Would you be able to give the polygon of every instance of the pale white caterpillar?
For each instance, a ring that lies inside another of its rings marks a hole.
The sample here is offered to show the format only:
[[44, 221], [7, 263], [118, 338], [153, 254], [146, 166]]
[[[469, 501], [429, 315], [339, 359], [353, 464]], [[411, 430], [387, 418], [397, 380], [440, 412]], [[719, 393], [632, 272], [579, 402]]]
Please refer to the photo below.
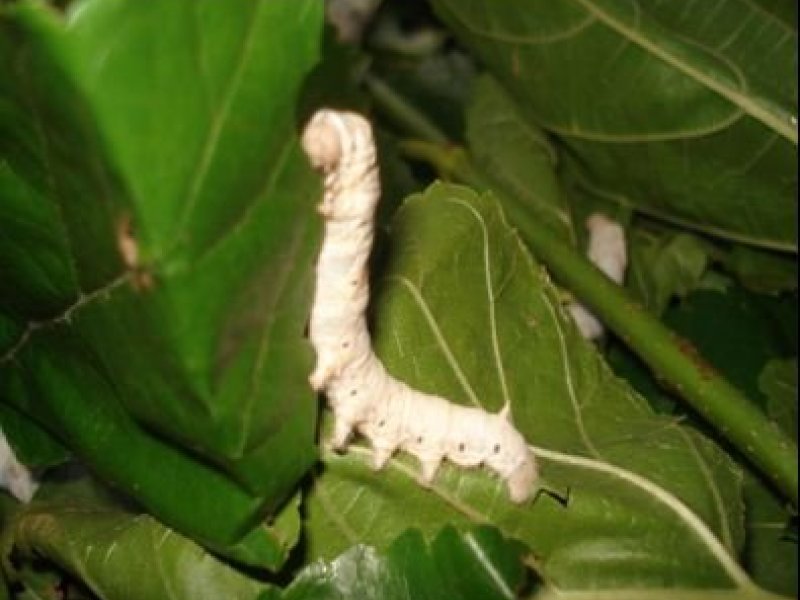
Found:
[[421, 468], [420, 479], [425, 485], [432, 481], [443, 459], [464, 467], [486, 466], [505, 479], [512, 501], [522, 502], [529, 498], [537, 475], [536, 464], [523, 437], [512, 424], [509, 406], [496, 414], [452, 403], [442, 398], [417, 391], [390, 375], [373, 351], [365, 317], [369, 296], [367, 264], [373, 240], [374, 214], [380, 193], [375, 150], [370, 124], [358, 114], [322, 109], [312, 117], [303, 134], [303, 146], [311, 161], [325, 176], [324, 197], [317, 210], [325, 219], [325, 233], [316, 268], [316, 287], [309, 328], [310, 339], [317, 355], [317, 364], [309, 380], [315, 390], [324, 391], [334, 414], [333, 447], [345, 450], [352, 432], [357, 431], [369, 440], [373, 449], [373, 467], [379, 470], [398, 449], [418, 457]]
[[[592, 263], [611, 280], [618, 284], [623, 284], [627, 262], [627, 255], [624, 229], [616, 222], [600, 213], [594, 213], [586, 219], [586, 226], [589, 236], [587, 251], [587, 256]], [[566, 306], [583, 337], [587, 339], [598, 339], [604, 334], [604, 327], [597, 317], [581, 304], [577, 302], [573, 302]]]
[[0, 430], [0, 488], [7, 489], [18, 500], [25, 503], [29, 502], [38, 487], [38, 482], [26, 466], [20, 463], [16, 457], [2, 430]]

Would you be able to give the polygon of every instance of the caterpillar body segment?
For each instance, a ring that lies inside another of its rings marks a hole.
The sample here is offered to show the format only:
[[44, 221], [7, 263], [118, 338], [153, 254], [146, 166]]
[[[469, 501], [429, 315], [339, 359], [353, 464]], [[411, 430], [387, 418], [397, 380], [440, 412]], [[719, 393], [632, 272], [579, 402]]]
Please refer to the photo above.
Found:
[[333, 448], [344, 450], [355, 431], [368, 439], [373, 449], [372, 466], [380, 470], [396, 451], [413, 454], [420, 461], [420, 483], [430, 485], [443, 459], [463, 467], [486, 466], [505, 480], [511, 500], [522, 503], [529, 498], [537, 475], [536, 463], [523, 437], [512, 424], [508, 407], [495, 414], [479, 408], [463, 406], [414, 389], [390, 375], [372, 350], [365, 314], [369, 300], [368, 263], [374, 236], [374, 217], [380, 193], [375, 147], [370, 124], [362, 117], [353, 113], [322, 109], [311, 118], [302, 135], [303, 146], [313, 166], [324, 174], [325, 190], [318, 211], [325, 221], [325, 234], [316, 267], [316, 285], [309, 330], [318, 361], [308, 381], [315, 390], [324, 392], [334, 415]]

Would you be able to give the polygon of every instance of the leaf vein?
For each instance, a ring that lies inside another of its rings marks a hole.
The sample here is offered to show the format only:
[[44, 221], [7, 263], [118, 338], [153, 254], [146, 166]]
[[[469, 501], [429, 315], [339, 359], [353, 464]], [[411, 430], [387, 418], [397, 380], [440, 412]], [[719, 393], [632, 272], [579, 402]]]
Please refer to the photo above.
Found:
[[479, 545], [472, 532], [469, 531], [464, 534], [464, 538], [469, 548], [481, 566], [490, 578], [502, 596], [513, 600], [517, 595], [511, 590], [506, 582]]
[[572, 465], [605, 473], [615, 477], [643, 490], [668, 508], [688, 526], [703, 543], [737, 586], [742, 588], [756, 589], [749, 577], [705, 523], [686, 505], [674, 495], [650, 480], [636, 473], [613, 464], [590, 458], [560, 452], [529, 444], [530, 450], [538, 457], [555, 462]]
[[576, 37], [596, 22], [596, 18], [587, 13], [586, 17], [559, 31], [550, 34], [540, 35], [519, 35], [502, 31], [496, 29], [492, 30], [479, 27], [474, 23], [469, 22], [462, 17], [454, 15], [459, 14], [448, 6], [461, 26], [475, 36], [507, 44], [534, 46], [551, 44], [557, 42], [561, 42]]
[[493, 287], [490, 254], [489, 233], [483, 216], [471, 205], [461, 200], [455, 200], [449, 199], [450, 203], [461, 206], [473, 215], [481, 228], [483, 244], [483, 257], [484, 277], [486, 288], [490, 333], [495, 363], [498, 374], [504, 406], [510, 406], [511, 401], [503, 359], [499, 344], [496, 314], [496, 301], [493, 291]]
[[[736, 89], [729, 82], [716, 79], [698, 67], [682, 59], [646, 36], [639, 30], [633, 29], [589, 0], [573, 0], [619, 34], [627, 37], [633, 42], [691, 78], [717, 93], [734, 105], [796, 145], [798, 140], [797, 130], [790, 123], [789, 115], [779, 107], [765, 104], [747, 94], [747, 90]], [[737, 75], [741, 78], [741, 72], [736, 68]], [[637, 10], [639, 5], [635, 3]]]
[[723, 543], [729, 552], [733, 553], [735, 548], [729, 520], [728, 520], [724, 502], [719, 489], [709, 468], [704, 458], [700, 453], [696, 445], [684, 428], [676, 425], [675, 430], [679, 432], [689, 448], [707, 484], [713, 500], [714, 506], [719, 522], [720, 535]]
[[188, 222], [193, 214], [203, 185], [208, 175], [217, 146], [223, 131], [223, 127], [228, 118], [234, 98], [241, 85], [246, 65], [251, 55], [255, 41], [258, 19], [256, 15], [261, 9], [264, 3], [260, 2], [253, 3], [252, 13], [248, 21], [248, 31], [243, 37], [235, 69], [231, 76], [221, 103], [213, 112], [213, 116], [193, 175], [189, 183], [186, 203], [177, 221], [177, 231], [173, 237], [172, 250], [180, 243]]
[[442, 333], [435, 318], [420, 291], [410, 280], [403, 276], [399, 275], [388, 276], [387, 280], [396, 280], [409, 292], [417, 305], [420, 309], [449, 365], [468, 397], [471, 403], [478, 407], [482, 407], [478, 397], [460, 366]]
[[582, 410], [576, 394], [569, 357], [561, 321], [560, 321], [550, 298], [545, 295], [545, 303], [554, 325], [558, 338], [567, 393], [574, 412], [578, 432], [583, 443], [589, 453], [597, 458], [601, 458], [601, 454], [593, 443], [586, 428], [583, 418]]

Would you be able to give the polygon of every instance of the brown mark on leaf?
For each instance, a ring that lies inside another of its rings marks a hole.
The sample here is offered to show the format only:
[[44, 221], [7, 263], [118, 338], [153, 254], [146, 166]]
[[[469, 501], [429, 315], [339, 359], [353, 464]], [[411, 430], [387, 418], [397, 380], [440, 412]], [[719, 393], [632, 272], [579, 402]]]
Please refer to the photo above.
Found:
[[145, 291], [151, 289], [154, 284], [153, 276], [148, 270], [140, 265], [139, 260], [139, 249], [132, 218], [130, 214], [125, 213], [118, 219], [116, 235], [118, 249], [123, 262], [132, 275], [131, 280], [133, 287], [138, 291]]
[[705, 360], [694, 345], [690, 341], [675, 335], [675, 342], [680, 352], [692, 361], [699, 371], [702, 378], [708, 380], [718, 376], [716, 369], [709, 363]]

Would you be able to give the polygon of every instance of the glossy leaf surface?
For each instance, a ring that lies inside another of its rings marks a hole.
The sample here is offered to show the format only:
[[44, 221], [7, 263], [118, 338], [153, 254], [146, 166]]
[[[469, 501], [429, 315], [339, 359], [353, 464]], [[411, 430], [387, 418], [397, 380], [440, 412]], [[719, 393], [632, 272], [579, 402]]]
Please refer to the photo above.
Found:
[[319, 225], [308, 217], [319, 190], [296, 141], [294, 108], [301, 82], [317, 58], [322, 7], [314, 1], [241, 2], [224, 4], [87, 0], [70, 4], [64, 15], [41, 3], [22, 2], [2, 7], [0, 58], [4, 75], [0, 84], [3, 167], [0, 190], [3, 196], [3, 260], [14, 266], [2, 292], [2, 398], [40, 423], [97, 471], [175, 527], [220, 548], [238, 541], [265, 513], [276, 511], [313, 460], [316, 402], [306, 383], [312, 353], [303, 335], [309, 304]]
[[586, 191], [625, 206], [710, 234], [757, 245], [797, 251], [796, 158], [797, 154], [796, 3], [786, 3], [789, 15], [778, 11], [780, 3], [756, 3], [743, 0], [718, 1], [711, 7], [687, 1], [570, 0], [504, 1], [498, 2], [433, 0], [434, 7], [463, 43], [476, 53], [516, 97], [529, 119], [555, 134], [580, 166], [576, 171]]
[[[38, 563], [38, 573], [48, 573], [42, 566], [42, 561], [63, 569], [82, 582], [101, 600], [150, 600], [158, 598], [173, 600], [207, 600], [230, 597], [244, 600], [270, 597], [261, 595], [270, 590], [269, 586], [242, 574], [209, 553], [197, 544], [167, 528], [149, 516], [127, 510], [84, 480], [48, 488], [34, 503], [14, 512], [4, 532], [5, 553], [13, 550], [18, 571], [13, 575], [24, 583], [32, 583], [29, 578], [37, 570], [29, 568]], [[49, 593], [56, 594], [54, 583]]]
[[368, 600], [498, 600], [514, 598], [525, 582], [525, 573], [522, 563], [522, 546], [504, 539], [493, 528], [477, 527], [462, 533], [449, 526], [443, 529], [427, 544], [419, 530], [409, 530], [400, 535], [385, 552], [377, 552], [372, 547], [356, 546], [329, 562], [320, 560], [306, 568], [284, 592], [284, 600], [340, 599], [361, 598]]

